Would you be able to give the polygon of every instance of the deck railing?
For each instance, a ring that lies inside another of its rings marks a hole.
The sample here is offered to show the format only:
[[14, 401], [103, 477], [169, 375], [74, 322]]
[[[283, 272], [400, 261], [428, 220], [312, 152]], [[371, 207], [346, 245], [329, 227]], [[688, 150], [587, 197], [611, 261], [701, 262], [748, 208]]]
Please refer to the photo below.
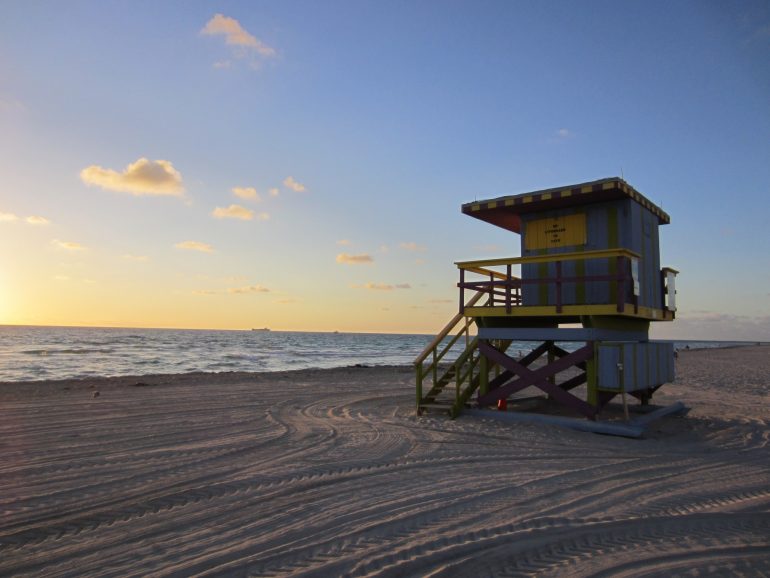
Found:
[[[510, 314], [513, 308], [523, 306], [522, 288], [529, 285], [554, 289], [556, 313], [561, 313], [564, 305], [564, 284], [570, 283], [605, 282], [616, 287], [616, 303], [618, 312], [623, 312], [626, 304], [627, 289], [634, 281], [632, 274], [632, 260], [640, 258], [639, 254], [627, 249], [602, 250], [510, 258], [494, 259], [460, 262], [456, 263], [460, 271], [459, 294], [460, 314], [470, 305], [465, 303], [465, 290], [472, 290], [488, 297], [482, 306], [491, 307], [505, 307], [506, 313]], [[565, 275], [562, 268], [565, 263], [596, 259], [615, 260], [615, 267], [609, 266], [609, 274], [593, 275]], [[554, 274], [550, 276], [540, 276], [529, 279], [517, 277], [511, 274], [515, 265], [554, 263]], [[486, 279], [467, 279], [469, 274], [480, 275]], [[638, 307], [636, 295], [631, 299], [636, 311]]]

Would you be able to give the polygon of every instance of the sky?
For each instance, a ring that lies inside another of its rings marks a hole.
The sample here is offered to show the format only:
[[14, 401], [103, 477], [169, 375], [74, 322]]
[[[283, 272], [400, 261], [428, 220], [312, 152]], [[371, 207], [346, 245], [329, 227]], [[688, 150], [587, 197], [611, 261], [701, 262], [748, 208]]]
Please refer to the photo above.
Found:
[[462, 203], [619, 175], [672, 216], [661, 230], [661, 263], [679, 270], [676, 322], [653, 324], [658, 338], [770, 340], [770, 5], [765, 1], [396, 1], [69, 1], [0, 0], [0, 324], [336, 331], [435, 333], [457, 312], [457, 260], [519, 256], [519, 236], [460, 214]]

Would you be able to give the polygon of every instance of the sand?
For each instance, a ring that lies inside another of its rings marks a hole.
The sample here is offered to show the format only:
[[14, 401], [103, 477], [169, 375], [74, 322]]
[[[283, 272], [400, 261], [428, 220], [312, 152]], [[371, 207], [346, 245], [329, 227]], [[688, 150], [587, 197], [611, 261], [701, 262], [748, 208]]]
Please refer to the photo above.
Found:
[[0, 385], [0, 575], [231, 576], [770, 576], [770, 411], [770, 347], [681, 352], [677, 383], [666, 386], [653, 400], [660, 404], [682, 399], [693, 409], [686, 417], [670, 416], [655, 424], [646, 439], [633, 440], [538, 425], [439, 416], [415, 417], [413, 375], [409, 368], [356, 368], [264, 374], [200, 374]]

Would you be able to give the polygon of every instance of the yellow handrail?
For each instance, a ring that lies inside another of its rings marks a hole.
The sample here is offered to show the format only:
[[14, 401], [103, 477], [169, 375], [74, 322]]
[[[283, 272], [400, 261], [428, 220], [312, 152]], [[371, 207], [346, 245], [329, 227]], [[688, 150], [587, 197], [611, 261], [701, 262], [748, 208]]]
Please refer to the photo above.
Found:
[[[463, 313], [459, 313], [454, 316], [444, 328], [424, 349], [420, 355], [414, 360], [414, 365], [418, 365], [422, 363], [440, 343], [464, 317]], [[486, 293], [479, 291], [468, 300], [464, 307], [471, 307]]]
[[[468, 267], [464, 269], [470, 272], [477, 273], [483, 275], [492, 275], [495, 279], [508, 280], [508, 276], [504, 273], [492, 270], [485, 269], [481, 268], [472, 267]], [[512, 277], [513, 279], [517, 279], [516, 277]]]
[[491, 259], [472, 261], [456, 262], [457, 268], [483, 274], [487, 274], [491, 272], [482, 268], [492, 266], [543, 263], [561, 261], [583, 260], [616, 257], [641, 258], [640, 254], [625, 248], [612, 249], [578, 252], [522, 257]]

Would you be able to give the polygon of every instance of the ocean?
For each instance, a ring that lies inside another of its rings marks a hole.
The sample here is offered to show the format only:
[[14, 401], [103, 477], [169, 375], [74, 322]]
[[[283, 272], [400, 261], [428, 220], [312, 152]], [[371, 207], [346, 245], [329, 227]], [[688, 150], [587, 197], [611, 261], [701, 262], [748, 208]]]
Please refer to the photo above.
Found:
[[[414, 359], [432, 339], [433, 335], [248, 331], [96, 328], [17, 326], [0, 326], [0, 382], [11, 382], [130, 375], [238, 371], [263, 372], [315, 368], [328, 368], [358, 365], [411, 365]], [[716, 347], [737, 344], [732, 342], [683, 341], [675, 343], [678, 348]], [[522, 342], [516, 347], [521, 351], [528, 351], [530, 343]]]

